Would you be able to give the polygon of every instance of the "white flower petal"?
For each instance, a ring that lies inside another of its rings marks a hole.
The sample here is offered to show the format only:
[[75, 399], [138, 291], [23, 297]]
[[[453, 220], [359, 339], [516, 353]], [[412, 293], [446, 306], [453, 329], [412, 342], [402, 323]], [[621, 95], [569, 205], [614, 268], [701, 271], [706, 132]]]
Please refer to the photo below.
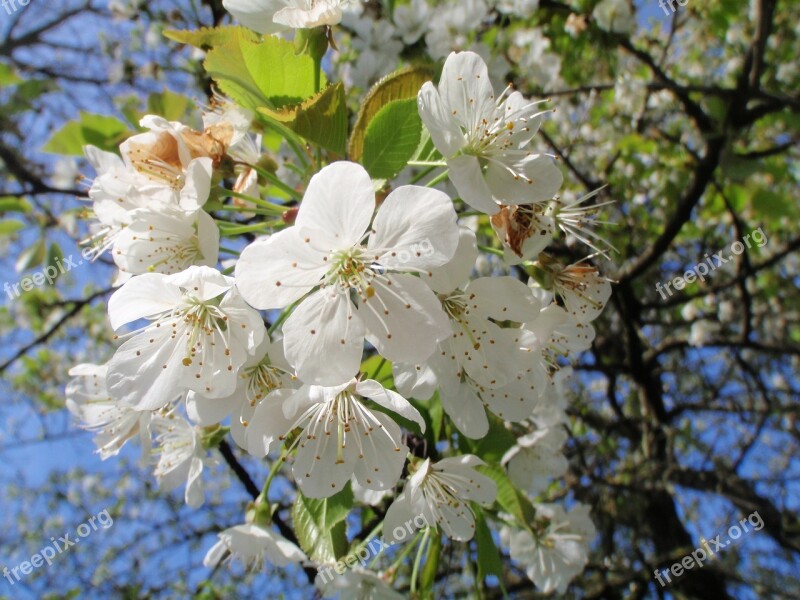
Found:
[[264, 239], [255, 241], [244, 249], [236, 265], [235, 274], [237, 287], [250, 305], [259, 309], [284, 308], [299, 299], [319, 283], [328, 268], [323, 259], [325, 254], [312, 248], [300, 235], [295, 227], [291, 227]]
[[456, 121], [443, 103], [440, 95], [436, 88], [430, 81], [422, 86], [418, 95], [418, 111], [430, 134], [435, 146], [445, 158], [453, 157], [464, 145], [464, 137]]
[[130, 279], [110, 297], [108, 308], [110, 322], [113, 329], [117, 330], [124, 324], [170, 311], [181, 302], [181, 294], [177, 287], [169, 284], [167, 276], [159, 273], [148, 273]]
[[449, 321], [438, 299], [428, 287], [418, 278], [408, 275], [399, 274], [385, 276], [374, 280], [372, 284], [375, 291], [373, 297], [367, 297], [360, 302], [358, 312], [367, 328], [369, 342], [378, 349], [381, 355], [392, 361], [417, 363], [423, 361], [433, 353], [438, 342], [448, 337], [451, 333]]
[[395, 413], [419, 424], [422, 432], [425, 433], [426, 425], [424, 420], [420, 413], [405, 398], [395, 391], [388, 390], [375, 380], [365, 380], [360, 382], [356, 386], [356, 391], [360, 395], [371, 399], [381, 406]]
[[554, 198], [563, 183], [563, 175], [550, 156], [542, 154], [533, 154], [517, 162], [502, 158], [490, 163], [486, 173], [486, 183], [496, 198], [506, 204], [530, 204]]
[[472, 281], [465, 290], [470, 312], [475, 312], [482, 316], [504, 321], [526, 322], [535, 319], [540, 313], [542, 306], [532, 293], [529, 287], [517, 279], [509, 276], [483, 277]]
[[437, 293], [450, 293], [466, 284], [474, 268], [479, 252], [478, 252], [476, 236], [473, 231], [465, 227], [460, 227], [458, 246], [452, 260], [443, 266], [431, 269], [430, 276], [422, 276], [424, 281]]
[[493, 197], [492, 192], [488, 186], [483, 174], [478, 158], [474, 156], [461, 155], [447, 160], [450, 179], [456, 188], [462, 200], [476, 210], [491, 215], [496, 214], [499, 210], [499, 206]]
[[258, 457], [266, 456], [281, 442], [280, 438], [287, 434], [293, 422], [284, 416], [283, 406], [290, 396], [294, 394], [296, 390], [286, 389], [279, 389], [268, 394], [257, 406], [251, 420], [245, 429], [246, 433], [246, 448], [249, 453]]
[[140, 410], [155, 410], [163, 407], [175, 399], [181, 390], [182, 366], [181, 361], [185, 353], [185, 347], [179, 344], [171, 343], [171, 332], [169, 326], [150, 331], [145, 335], [139, 334], [126, 341], [116, 352], [108, 364], [109, 369], [107, 383], [110, 395], [116, 400]]
[[[354, 473], [359, 484], [368, 489], [380, 491], [387, 490], [393, 487], [400, 478], [409, 448], [402, 442], [402, 432], [399, 426], [387, 415], [377, 412], [371, 412], [380, 425], [372, 424], [373, 430], [361, 428], [356, 433], [360, 447], [360, 451], [355, 461]], [[354, 446], [353, 441], [348, 441], [347, 446], [348, 450]]]
[[284, 324], [284, 346], [286, 358], [295, 368], [301, 380], [310, 383], [332, 386], [349, 381], [358, 372], [363, 354], [364, 328], [360, 315], [352, 304], [348, 296], [337, 291], [326, 288], [313, 293], [298, 306]]
[[369, 226], [375, 207], [375, 196], [374, 187], [367, 171], [360, 165], [350, 162], [340, 161], [327, 166], [313, 176], [306, 191], [295, 221], [295, 226], [305, 234], [305, 230], [313, 230], [314, 235], [322, 239], [313, 241], [314, 246], [320, 248], [324, 246], [327, 250], [343, 249], [358, 244]]
[[456, 118], [460, 119], [462, 125], [469, 129], [473, 129], [478, 121], [470, 121], [469, 116], [475, 114], [484, 116], [488, 118], [493, 115], [495, 104], [494, 95], [486, 64], [480, 56], [473, 52], [450, 53], [445, 63], [440, 80], [439, 89], [443, 102], [452, 111], [456, 111]]
[[369, 240], [368, 249], [380, 258], [375, 261], [388, 268], [401, 270], [405, 268], [426, 269], [442, 266], [452, 259], [458, 245], [459, 231], [456, 222], [456, 215], [451, 199], [444, 193], [434, 189], [416, 186], [402, 186], [390, 193], [378, 211], [373, 224], [374, 233]]
[[473, 389], [468, 384], [459, 382], [457, 386], [451, 386], [440, 388], [440, 397], [444, 410], [453, 421], [457, 428], [466, 436], [473, 439], [483, 438], [489, 432], [489, 423], [484, 406]]

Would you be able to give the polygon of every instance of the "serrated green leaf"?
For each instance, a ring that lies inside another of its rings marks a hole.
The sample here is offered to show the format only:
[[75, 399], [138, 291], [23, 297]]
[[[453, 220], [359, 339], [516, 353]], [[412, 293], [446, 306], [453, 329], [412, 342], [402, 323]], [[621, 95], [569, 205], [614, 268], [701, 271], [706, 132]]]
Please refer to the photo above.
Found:
[[268, 37], [259, 42], [253, 41], [240, 33], [235, 33], [231, 41], [208, 52], [204, 64], [206, 71], [224, 93], [244, 107], [253, 109], [266, 108], [276, 109], [299, 104], [315, 94], [314, 61], [308, 55], [296, 55], [292, 43], [276, 37]]
[[380, 110], [389, 103], [394, 101], [415, 98], [423, 84], [432, 79], [434, 71], [432, 66], [416, 66], [402, 69], [383, 78], [374, 85], [368, 93], [361, 105], [351, 136], [348, 151], [350, 160], [360, 162], [363, 155], [365, 138], [368, 126]]
[[391, 101], [377, 113], [368, 126], [364, 140], [362, 163], [373, 178], [391, 179], [404, 168], [419, 145], [422, 129], [422, 123], [418, 113], [415, 99]]
[[324, 563], [334, 562], [346, 553], [348, 549], [345, 520], [355, 502], [349, 483], [342, 491], [328, 498], [322, 499], [309, 499], [298, 493], [292, 511], [292, 515], [297, 536], [301, 547], [311, 559]]
[[514, 516], [518, 521], [520, 525], [526, 526], [533, 522], [535, 515], [535, 510], [529, 499], [518, 491], [508, 477], [505, 470], [502, 466], [494, 464], [484, 465], [476, 469], [494, 480], [498, 487], [497, 503], [507, 512]]
[[241, 26], [219, 26], [221, 27], [210, 28], [204, 27], [197, 30], [166, 30], [162, 33], [167, 38], [180, 43], [190, 45], [202, 49], [217, 47], [227, 44], [238, 39], [247, 39], [256, 42], [259, 38], [258, 34], [253, 31]]
[[348, 122], [344, 87], [341, 82], [326, 88], [307, 100], [297, 105], [277, 110], [266, 108], [260, 108], [258, 112], [283, 124], [307, 140], [340, 155], [344, 155], [347, 138], [347, 132]]
[[64, 155], [83, 156], [83, 147], [88, 144], [96, 146], [102, 150], [114, 151], [129, 133], [129, 129], [127, 125], [115, 117], [81, 112], [79, 119], [69, 122], [53, 135], [43, 149], [44, 152]]
[[473, 511], [475, 514], [475, 523], [476, 527], [475, 534], [477, 549], [478, 576], [480, 581], [484, 581], [488, 575], [493, 575], [497, 577], [502, 577], [503, 571], [503, 563], [499, 552], [491, 533], [482, 511], [479, 506], [473, 503]]

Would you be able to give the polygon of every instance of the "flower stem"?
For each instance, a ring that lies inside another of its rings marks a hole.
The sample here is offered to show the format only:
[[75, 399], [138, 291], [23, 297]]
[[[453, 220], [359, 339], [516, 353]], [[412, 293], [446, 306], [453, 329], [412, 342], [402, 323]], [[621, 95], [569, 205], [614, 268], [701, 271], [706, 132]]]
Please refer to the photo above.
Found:
[[447, 179], [450, 170], [445, 170], [445, 171], [431, 180], [426, 184], [426, 187], [432, 187], [436, 185], [446, 179]]
[[421, 541], [419, 544], [412, 571], [411, 578], [411, 591], [412, 595], [417, 591], [417, 580], [424, 550], [430, 537], [430, 528], [426, 528]]

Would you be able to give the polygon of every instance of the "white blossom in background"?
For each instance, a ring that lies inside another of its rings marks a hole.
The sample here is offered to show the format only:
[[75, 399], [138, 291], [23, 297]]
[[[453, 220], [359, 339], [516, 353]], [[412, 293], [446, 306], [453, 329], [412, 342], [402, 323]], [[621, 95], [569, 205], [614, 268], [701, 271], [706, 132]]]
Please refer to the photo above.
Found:
[[154, 410], [164, 406], [186, 391], [193, 390], [215, 399], [230, 395], [236, 388], [238, 371], [261, 342], [266, 333], [263, 321], [258, 313], [247, 305], [233, 286], [233, 280], [208, 267], [192, 267], [173, 276], [154, 273], [135, 276], [112, 295], [109, 301], [109, 315], [112, 327], [117, 331], [125, 324], [147, 319], [149, 324], [131, 333], [109, 362], [107, 384], [112, 398], [143, 410]]
[[475, 534], [475, 517], [469, 505], [470, 500], [485, 505], [493, 504], [497, 495], [497, 486], [492, 479], [474, 470], [476, 466], [485, 465], [484, 461], [473, 455], [463, 455], [443, 459], [434, 463], [427, 459], [421, 463], [407, 482], [403, 491], [394, 501], [387, 511], [383, 524], [383, 538], [388, 542], [403, 541], [393, 534], [396, 528], [404, 529], [420, 517], [430, 526], [439, 526], [452, 540], [469, 541]]
[[429, 29], [429, 20], [431, 12], [431, 8], [426, 0], [412, 0], [407, 4], [397, 5], [394, 9], [392, 16], [393, 21], [403, 41], [407, 45], [411, 45], [417, 42]]
[[450, 178], [463, 200], [473, 208], [491, 215], [501, 210], [499, 204], [531, 203], [552, 198], [561, 186], [564, 177], [549, 156], [531, 151], [527, 147], [538, 130], [542, 114], [537, 108], [538, 103], [525, 100], [521, 94], [508, 88], [499, 97], [495, 96], [485, 62], [474, 52], [452, 53], [445, 63], [438, 89], [430, 82], [423, 85], [418, 97], [420, 115], [430, 133], [436, 147], [446, 159]]
[[567, 514], [560, 505], [550, 504], [536, 505], [535, 535], [527, 529], [512, 529], [504, 526], [500, 532], [503, 545], [509, 548], [512, 559], [525, 567], [526, 573], [541, 591], [546, 594], [555, 591], [563, 597], [571, 580], [582, 572], [588, 560], [589, 545], [596, 535], [596, 530], [589, 515], [589, 506], [578, 504]]
[[435, 59], [445, 58], [453, 50], [464, 50], [469, 46], [471, 38], [489, 13], [489, 9], [484, 0], [453, 0], [438, 4], [433, 8], [434, 12], [430, 18], [425, 39], [429, 55]]
[[113, 400], [108, 393], [106, 386], [107, 365], [81, 364], [70, 369], [69, 374], [73, 379], [67, 384], [65, 392], [67, 408], [78, 421], [81, 427], [95, 433], [94, 441], [102, 460], [117, 455], [124, 445], [132, 439], [139, 438], [145, 451], [149, 447], [150, 437], [149, 427], [152, 413], [139, 411]]
[[536, 430], [517, 439], [517, 443], [505, 453], [500, 462], [506, 466], [510, 480], [520, 489], [525, 491], [533, 498], [543, 492], [554, 478], [561, 477], [567, 472], [568, 462], [562, 450], [567, 438], [567, 433], [563, 428], [557, 427]]
[[282, 308], [302, 299], [283, 326], [286, 357], [304, 382], [334, 386], [349, 380], [360, 366], [365, 338], [388, 360], [409, 362], [427, 359], [439, 341], [450, 335], [450, 326], [438, 300], [423, 280], [413, 275], [447, 263], [455, 253], [459, 234], [452, 202], [443, 192], [415, 186], [398, 187], [385, 199], [370, 228], [376, 200], [370, 176], [359, 164], [340, 162], [327, 166], [312, 178], [295, 220], [295, 225], [249, 245], [241, 254], [235, 273], [238, 288], [250, 304], [259, 309]]
[[368, 398], [385, 409], [417, 423], [424, 433], [425, 423], [418, 411], [402, 396], [372, 380], [353, 381], [334, 387], [305, 385], [296, 390], [279, 390], [270, 394], [257, 408], [247, 431], [248, 446], [254, 454], [265, 455], [291, 431], [299, 427], [302, 431], [295, 440], [297, 451], [292, 470], [294, 478], [304, 495], [313, 498], [329, 497], [342, 489], [352, 476], [366, 489], [380, 491], [390, 489], [399, 480], [408, 449], [403, 441], [400, 427], [386, 414], [369, 408], [363, 400]]
[[539, 6], [539, 0], [495, 0], [495, 6], [498, 11], [504, 14], [508, 14], [525, 18], [530, 17]]
[[334, 25], [342, 21], [342, 11], [350, 5], [355, 4], [357, 0], [223, 0], [223, 6], [240, 23], [260, 33], [269, 34], [278, 33], [287, 29], [312, 28], [327, 25]]
[[228, 528], [218, 534], [218, 541], [210, 548], [203, 561], [204, 567], [213, 568], [220, 564], [229, 563], [239, 560], [249, 571], [261, 571], [265, 562], [280, 568], [306, 560], [306, 556], [296, 545], [270, 529], [251, 523], [246, 523]]
[[606, 31], [613, 33], [628, 34], [632, 32], [636, 25], [636, 19], [630, 8], [630, 4], [628, 0], [602, 0], [594, 9], [592, 16], [600, 27]]
[[[323, 575], [318, 575], [315, 584], [323, 598], [336, 598], [340, 600], [404, 600], [405, 596], [395, 591], [376, 573], [357, 566], [352, 569], [349, 569], [342, 574], [334, 573], [332, 581], [324, 581]], [[323, 573], [326, 568], [333, 569], [332, 565], [322, 565]]]
[[509, 54], [511, 58], [519, 67], [529, 82], [547, 90], [557, 89], [561, 84], [560, 74], [561, 70], [561, 60], [558, 55], [550, 51], [551, 42], [540, 29], [526, 29], [517, 29], [511, 37], [512, 45], [509, 49]]
[[204, 498], [204, 489], [202, 479], [202, 474], [205, 464], [215, 464], [203, 447], [200, 431], [188, 421], [173, 410], [166, 414], [154, 413], [151, 426], [155, 435], [154, 450], [158, 457], [154, 473], [159, 487], [165, 491], [169, 491], [185, 485], [184, 499], [187, 505], [194, 507], [202, 505]]

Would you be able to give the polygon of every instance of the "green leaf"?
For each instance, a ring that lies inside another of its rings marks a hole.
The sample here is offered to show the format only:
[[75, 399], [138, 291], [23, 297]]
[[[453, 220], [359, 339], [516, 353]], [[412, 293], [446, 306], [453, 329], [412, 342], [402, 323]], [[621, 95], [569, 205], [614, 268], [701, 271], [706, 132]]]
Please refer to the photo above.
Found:
[[348, 484], [343, 490], [328, 498], [322, 499], [310, 499], [298, 493], [292, 511], [295, 529], [301, 547], [311, 559], [321, 563], [334, 562], [346, 554], [348, 547], [345, 520], [354, 503], [353, 492]]
[[19, 212], [26, 213], [30, 212], [32, 208], [29, 202], [23, 198], [11, 196], [7, 196], [3, 197], [0, 197], [0, 212], [4, 213], [7, 212]]
[[283, 124], [307, 140], [335, 153], [344, 155], [347, 136], [348, 120], [344, 87], [341, 82], [326, 88], [317, 94], [300, 104], [277, 110], [266, 108], [259, 108], [260, 113]]
[[488, 575], [493, 575], [501, 579], [503, 572], [503, 563], [501, 557], [483, 513], [479, 506], [473, 503], [473, 511], [475, 515], [475, 522], [476, 526], [475, 537], [477, 548], [478, 578], [483, 582]]
[[368, 126], [380, 110], [392, 101], [415, 98], [423, 84], [432, 79], [434, 72], [431, 66], [416, 66], [402, 69], [383, 78], [374, 85], [368, 93], [361, 105], [351, 136], [348, 151], [349, 159], [360, 163], [364, 150], [364, 144]]
[[39, 239], [24, 251], [22, 253], [19, 257], [16, 263], [16, 268], [17, 272], [22, 272], [39, 265], [45, 260], [46, 248], [44, 239]]
[[[63, 261], [64, 257], [63, 253], [59, 245], [52, 242], [47, 251], [46, 257], [44, 262], [47, 267], [52, 266], [57, 274], [60, 274], [59, 264]], [[53, 284], [48, 279], [48, 286]]]
[[0, 222], [0, 236], [8, 236], [13, 234], [24, 229], [26, 224], [18, 220], [12, 219], [5, 219]]
[[416, 99], [391, 101], [377, 113], [367, 128], [365, 137], [362, 164], [373, 178], [391, 179], [404, 168], [419, 145], [422, 129], [422, 123], [418, 113]]
[[9, 65], [4, 63], [0, 63], [0, 87], [5, 87], [18, 84], [24, 80], [18, 76], [13, 68]]
[[794, 215], [798, 212], [796, 201], [768, 189], [761, 189], [756, 192], [752, 198], [752, 208], [753, 212], [767, 218], [780, 218]]
[[432, 593], [438, 570], [442, 546], [441, 533], [434, 530], [431, 535], [430, 541], [420, 577], [420, 598], [434, 598]]
[[103, 150], [114, 152], [130, 131], [127, 125], [114, 117], [82, 112], [78, 120], [74, 120], [68, 123], [52, 136], [48, 143], [44, 147], [42, 151], [55, 154], [79, 156], [83, 156], [83, 147], [88, 144], [94, 145]]
[[182, 120], [193, 105], [191, 101], [188, 97], [166, 90], [162, 91], [164, 92], [150, 94], [147, 101], [147, 114], [153, 114], [161, 116], [170, 121], [178, 121]]
[[235, 32], [230, 42], [212, 49], [207, 55], [204, 64], [206, 71], [222, 91], [235, 101], [246, 108], [257, 109], [264, 107], [276, 109], [299, 104], [315, 94], [313, 61], [308, 55], [295, 55], [293, 43], [271, 36], [259, 42], [253, 41], [240, 32]]
[[502, 466], [494, 464], [476, 467], [481, 472], [494, 480], [498, 487], [497, 503], [507, 512], [514, 516], [522, 526], [527, 526], [535, 520], [535, 510], [529, 499], [518, 491], [508, 477], [505, 470]]
[[516, 438], [513, 433], [507, 430], [502, 420], [490, 414], [490, 429], [486, 436], [479, 440], [470, 441], [471, 447], [470, 452], [480, 457], [487, 462], [494, 463], [499, 463], [502, 457], [510, 448], [516, 444]]
[[218, 47], [235, 41], [239, 39], [244, 39], [257, 42], [259, 37], [256, 32], [240, 26], [219, 26], [221, 27], [210, 28], [204, 27], [197, 30], [166, 30], [162, 33], [166, 38], [202, 49]]

